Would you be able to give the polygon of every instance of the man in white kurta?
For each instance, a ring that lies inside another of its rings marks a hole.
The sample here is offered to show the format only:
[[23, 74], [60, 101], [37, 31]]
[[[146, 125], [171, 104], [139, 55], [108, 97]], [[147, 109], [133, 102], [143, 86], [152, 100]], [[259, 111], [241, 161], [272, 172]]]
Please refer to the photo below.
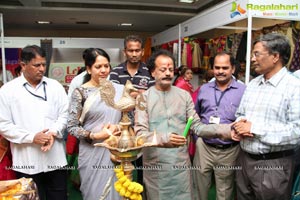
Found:
[[34, 45], [23, 48], [21, 54], [21, 64], [23, 72], [21, 76], [5, 84], [0, 91], [0, 134], [11, 142], [11, 149], [13, 160], [13, 170], [15, 170], [18, 178], [23, 177], [33, 178], [38, 187], [40, 199], [67, 200], [66, 185], [66, 180], [67, 170], [60, 170], [67, 165], [65, 153], [64, 142], [62, 138], [62, 134], [67, 122], [68, 112], [68, 99], [64, 89], [58, 81], [43, 76], [46, 70], [46, 53], [38, 46]]

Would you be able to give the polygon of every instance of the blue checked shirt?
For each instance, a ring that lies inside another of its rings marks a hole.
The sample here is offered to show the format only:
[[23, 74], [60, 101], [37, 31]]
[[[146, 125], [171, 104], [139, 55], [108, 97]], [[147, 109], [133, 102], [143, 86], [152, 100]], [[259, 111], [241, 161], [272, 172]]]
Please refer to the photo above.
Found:
[[288, 70], [284, 67], [267, 81], [263, 77], [262, 75], [252, 80], [247, 87], [243, 96], [239, 107], [236, 114], [237, 121], [244, 118], [252, 123], [251, 131], [254, 135], [254, 138], [245, 137], [240, 143], [243, 150], [249, 153], [256, 154], [261, 154], [293, 149], [299, 144], [300, 140], [300, 80], [287, 71]]

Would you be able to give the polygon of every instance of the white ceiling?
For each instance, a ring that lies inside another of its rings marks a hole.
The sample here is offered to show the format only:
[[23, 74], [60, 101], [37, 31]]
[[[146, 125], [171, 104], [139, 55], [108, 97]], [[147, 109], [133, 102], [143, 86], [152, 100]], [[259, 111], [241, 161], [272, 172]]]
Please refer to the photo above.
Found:
[[[0, 11], [3, 15], [4, 25], [4, 32], [8, 32], [14, 36], [27, 30], [36, 31], [44, 30], [52, 33], [56, 30], [77, 30], [100, 31], [143, 32], [148, 32], [154, 34], [165, 30], [174, 25], [176, 25], [194, 16], [205, 9], [225, 0], [197, 0], [191, 4], [186, 4], [180, 3], [176, 0], [108, 0], [104, 1], [100, 0], [87, 0], [83, 1], [77, 0], [0, 0]], [[36, 21], [52, 21], [51, 25], [42, 25], [36, 24]], [[121, 27], [117, 24], [124, 23], [133, 23], [133, 27]], [[89, 24], [76, 24], [79, 22], [86, 22]], [[73, 35], [70, 32], [70, 37]]]

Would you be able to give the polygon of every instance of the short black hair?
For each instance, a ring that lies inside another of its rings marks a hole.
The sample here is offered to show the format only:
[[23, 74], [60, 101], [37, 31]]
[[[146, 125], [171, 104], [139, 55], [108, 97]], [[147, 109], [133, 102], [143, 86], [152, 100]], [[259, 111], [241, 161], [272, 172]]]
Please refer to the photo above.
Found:
[[217, 56], [228, 55], [230, 59], [230, 63], [232, 67], [235, 67], [236, 63], [236, 62], [232, 54], [226, 51], [222, 51], [222, 52], [217, 53], [214, 57], [213, 61], [212, 66], [214, 66], [214, 61]]
[[172, 59], [174, 67], [175, 67], [175, 59], [171, 52], [167, 50], [163, 49], [160, 49], [156, 51], [152, 54], [147, 63], [147, 66], [151, 74], [155, 69], [155, 62], [158, 56], [162, 56], [161, 55], [169, 57]]
[[[95, 63], [97, 56], [101, 55], [101, 56], [105, 57], [108, 61], [109, 62], [110, 62], [110, 58], [108, 54], [103, 49], [97, 48], [89, 48], [85, 50], [83, 55], [85, 63], [85, 67], [88, 68], [89, 68]], [[84, 77], [83, 83], [85, 83], [89, 81], [91, 77], [91, 75], [87, 73], [86, 74]]]
[[37, 57], [35, 56], [40, 56], [44, 58], [46, 57], [46, 53], [45, 50], [40, 47], [36, 45], [29, 45], [25, 47], [24, 47], [21, 52], [20, 58], [22, 62], [28, 63], [29, 62], [33, 59]]
[[124, 49], [126, 49], [127, 43], [131, 41], [137, 42], [141, 43], [142, 49], [144, 46], [144, 45], [143, 41], [141, 37], [137, 35], [127, 35], [129, 36], [125, 37], [124, 42]]

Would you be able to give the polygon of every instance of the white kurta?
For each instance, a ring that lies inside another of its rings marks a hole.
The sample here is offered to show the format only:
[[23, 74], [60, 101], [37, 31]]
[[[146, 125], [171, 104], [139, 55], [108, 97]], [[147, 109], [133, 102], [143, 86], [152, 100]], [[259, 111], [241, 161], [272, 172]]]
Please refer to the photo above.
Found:
[[[66, 126], [68, 113], [68, 100], [64, 89], [60, 83], [55, 80], [44, 77], [43, 78], [40, 85], [35, 89], [26, 84], [27, 89], [23, 86], [27, 82], [23, 75], [21, 76], [5, 84], [0, 90], [0, 133], [11, 142], [11, 149], [13, 157], [13, 170], [28, 174], [36, 174], [42, 172], [52, 171], [67, 165], [65, 151], [64, 142], [62, 138], [62, 133]], [[54, 132], [58, 132], [59, 133], [50, 151], [44, 152], [41, 151], [41, 146], [33, 143], [33, 139], [35, 134], [47, 128]], [[42, 97], [47, 97], [46, 101], [33, 95], [35, 94]]]

